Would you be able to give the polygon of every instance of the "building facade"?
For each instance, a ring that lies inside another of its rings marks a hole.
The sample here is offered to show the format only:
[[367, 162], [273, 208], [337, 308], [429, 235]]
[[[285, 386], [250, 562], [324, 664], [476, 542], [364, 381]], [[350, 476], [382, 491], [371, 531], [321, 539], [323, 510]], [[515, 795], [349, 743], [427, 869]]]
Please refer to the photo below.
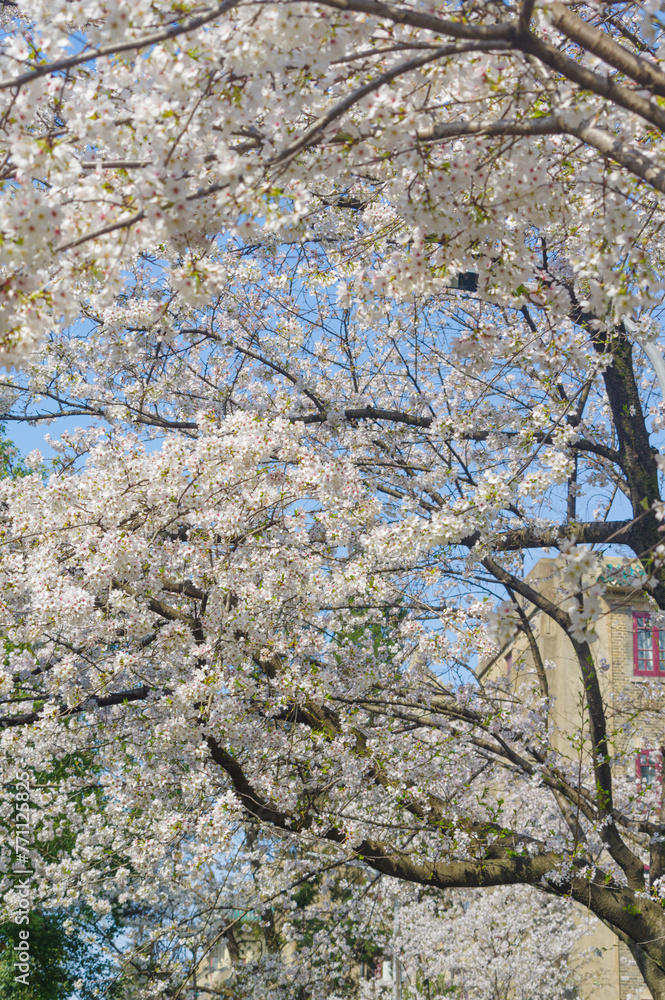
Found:
[[[660, 780], [660, 748], [665, 742], [665, 716], [662, 726], [648, 728], [639, 735], [621, 736], [622, 722], [638, 710], [649, 681], [665, 677], [665, 629], [653, 628], [648, 601], [643, 595], [627, 560], [606, 560], [605, 591], [602, 615], [596, 625], [597, 640], [592, 645], [592, 654], [597, 668], [608, 716], [608, 729], [616, 734], [617, 774], [642, 789]], [[542, 660], [553, 666], [548, 671], [549, 692], [552, 700], [553, 743], [557, 751], [575, 760], [580, 752], [579, 735], [583, 726], [584, 694], [579, 666], [572, 645], [565, 632], [550, 617], [528, 605], [526, 610]], [[594, 934], [585, 936], [581, 946], [591, 955], [583, 995], [589, 1000], [652, 1000], [629, 949], [607, 928], [597, 920]], [[507, 675], [518, 680], [520, 673], [534, 669], [526, 637], [521, 636], [501, 650], [497, 656], [480, 667], [480, 678]], [[557, 560], [542, 558], [527, 577], [533, 587], [556, 604], [560, 604], [562, 595]]]

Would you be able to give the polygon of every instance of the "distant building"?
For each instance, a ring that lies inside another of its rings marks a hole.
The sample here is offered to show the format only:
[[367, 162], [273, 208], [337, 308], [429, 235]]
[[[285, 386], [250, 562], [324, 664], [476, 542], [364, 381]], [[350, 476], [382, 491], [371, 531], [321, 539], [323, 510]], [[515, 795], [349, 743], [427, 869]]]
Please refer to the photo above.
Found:
[[[665, 677], [665, 631], [652, 627], [648, 603], [635, 586], [629, 565], [620, 560], [607, 560], [605, 612], [596, 625], [598, 640], [591, 646], [608, 712], [608, 728], [615, 729], [621, 721], [621, 697], [635, 704], [647, 679]], [[578, 664], [568, 636], [550, 618], [531, 606], [525, 607], [543, 661], [551, 661], [556, 668], [548, 671], [549, 693], [553, 700], [552, 719], [556, 732], [552, 741], [559, 752], [576, 759], [583, 701], [583, 688]], [[580, 946], [588, 973], [580, 995], [587, 1000], [652, 1000], [628, 948], [598, 920], [594, 932], [584, 936]], [[231, 988], [236, 968], [261, 957], [267, 950], [258, 915], [231, 910], [234, 927], [232, 950], [226, 938], [221, 937], [197, 965], [196, 984], [203, 988], [200, 996], [210, 996], [204, 988], [224, 994], [225, 988]], [[646, 787], [660, 780], [660, 747], [665, 741], [665, 723], [660, 730], [621, 747], [626, 752], [624, 770], [631, 771], [637, 787]], [[534, 668], [526, 638], [521, 634], [479, 669], [481, 678], [507, 676], [518, 680], [521, 674]], [[374, 980], [378, 995], [391, 995], [395, 993], [394, 966], [389, 957], [380, 957], [369, 963], [359, 963], [356, 970], [357, 978]], [[554, 603], [560, 603], [560, 577], [555, 559], [541, 559], [526, 579]], [[280, 957], [286, 963], [295, 961], [294, 946], [289, 944]]]
[[[597, 641], [592, 644], [592, 653], [597, 666], [608, 715], [608, 728], [613, 730], [621, 722], [622, 702], [638, 702], [646, 680], [665, 676], [665, 632], [651, 626], [648, 603], [634, 583], [634, 577], [626, 560], [606, 560], [607, 569], [604, 614], [596, 625]], [[554, 748], [574, 760], [579, 752], [579, 741], [575, 746], [575, 735], [579, 734], [583, 700], [582, 678], [572, 645], [564, 631], [547, 616], [528, 605], [526, 610], [543, 661], [551, 661], [556, 668], [548, 671], [549, 694], [554, 701], [551, 717], [557, 731], [553, 737]], [[589, 1000], [652, 1000], [629, 949], [598, 920], [594, 935], [583, 938], [583, 946], [593, 957], [589, 964], [588, 987], [583, 993]], [[657, 750], [663, 743], [665, 728], [636, 739], [620, 748], [625, 752], [624, 774], [632, 772], [637, 785], [645, 787], [660, 779], [660, 754]], [[533, 670], [534, 664], [525, 636], [521, 634], [479, 669], [481, 678], [508, 674], [517, 680], [521, 671]], [[533, 587], [557, 604], [560, 600], [560, 577], [555, 559], [542, 558], [526, 577]]]
[[201, 997], [210, 996], [205, 990], [217, 991], [225, 986], [231, 986], [237, 967], [261, 958], [266, 950], [265, 936], [260, 925], [260, 918], [252, 911], [247, 912], [241, 909], [230, 909], [227, 916], [229, 927], [227, 934], [219, 936], [200, 960], [197, 966], [194, 985], [202, 988]]

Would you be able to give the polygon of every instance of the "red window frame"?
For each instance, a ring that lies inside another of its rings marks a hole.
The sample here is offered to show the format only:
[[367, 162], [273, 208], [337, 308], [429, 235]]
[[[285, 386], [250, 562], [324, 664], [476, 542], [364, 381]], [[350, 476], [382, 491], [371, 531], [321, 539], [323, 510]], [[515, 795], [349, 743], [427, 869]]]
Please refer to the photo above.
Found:
[[650, 625], [650, 614], [646, 612], [633, 612], [633, 671], [635, 676], [659, 676], [665, 673], [665, 630], [654, 628]]
[[[658, 750], [649, 748], [638, 750], [636, 758], [636, 779], [639, 791], [645, 790], [654, 784], [658, 784], [662, 782], [662, 753]], [[654, 768], [654, 782], [642, 789], [642, 767]]]

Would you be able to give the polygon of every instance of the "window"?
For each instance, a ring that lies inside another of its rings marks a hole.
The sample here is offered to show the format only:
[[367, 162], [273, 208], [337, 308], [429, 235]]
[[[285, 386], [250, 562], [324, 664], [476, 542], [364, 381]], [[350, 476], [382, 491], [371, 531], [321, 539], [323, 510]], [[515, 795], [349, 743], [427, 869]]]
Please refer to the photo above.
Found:
[[637, 754], [636, 767], [636, 773], [638, 788], [641, 791], [645, 791], [661, 779], [661, 755], [659, 751], [651, 750], [642, 750]]
[[637, 612], [633, 616], [634, 640], [634, 674], [641, 676], [656, 676], [661, 674], [665, 675], [665, 630], [658, 629], [651, 626], [649, 613]]
[[392, 959], [381, 957], [375, 960], [374, 969], [374, 977], [379, 984], [385, 985], [394, 983], [394, 972]]

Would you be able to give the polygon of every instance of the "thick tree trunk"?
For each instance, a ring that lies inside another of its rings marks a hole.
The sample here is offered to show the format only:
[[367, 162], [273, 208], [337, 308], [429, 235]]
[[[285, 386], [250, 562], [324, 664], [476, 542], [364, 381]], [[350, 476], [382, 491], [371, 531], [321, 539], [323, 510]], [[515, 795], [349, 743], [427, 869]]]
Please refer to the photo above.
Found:
[[643, 978], [650, 991], [653, 1000], [665, 1000], [665, 973], [656, 965], [649, 958], [637, 944], [628, 942], [628, 946], [639, 968]]
[[644, 951], [635, 941], [606, 921], [601, 921], [606, 924], [629, 949], [651, 994], [652, 1000], [665, 1000], [665, 973]]
[[[611, 350], [612, 362], [602, 374], [619, 445], [619, 462], [629, 488], [634, 523], [630, 529], [630, 544], [637, 556], [643, 558], [645, 568], [649, 568], [651, 549], [662, 541], [658, 523], [649, 509], [654, 502], [661, 499], [658, 478], [658, 468], [646, 423], [633, 363], [633, 345], [621, 327], [610, 336], [594, 334], [594, 342], [599, 354]], [[662, 572], [652, 593], [660, 607], [665, 609], [665, 583]]]

